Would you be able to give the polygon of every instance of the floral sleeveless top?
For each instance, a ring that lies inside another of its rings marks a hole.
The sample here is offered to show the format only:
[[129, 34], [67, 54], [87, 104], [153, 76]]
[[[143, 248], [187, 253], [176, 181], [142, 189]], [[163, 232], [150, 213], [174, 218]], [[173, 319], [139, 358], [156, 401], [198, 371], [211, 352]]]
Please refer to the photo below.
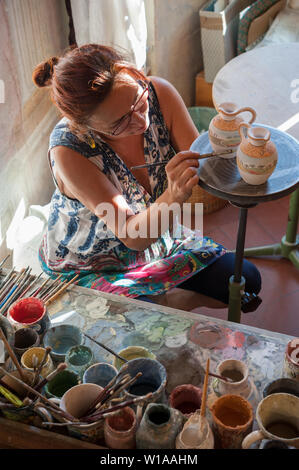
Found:
[[[136, 251], [128, 248], [107, 228], [106, 224], [79, 201], [63, 195], [58, 188], [53, 172], [55, 163], [50, 157], [50, 150], [56, 146], [66, 146], [80, 153], [100, 169], [121, 193], [134, 213], [144, 210], [164, 192], [167, 186], [167, 178], [164, 166], [152, 167], [148, 169], [152, 195], [147, 192], [136, 179], [127, 166], [108, 144], [91, 134], [89, 144], [81, 141], [69, 131], [67, 118], [62, 118], [51, 132], [48, 156], [56, 188], [51, 201], [47, 230], [39, 250], [39, 258], [43, 269], [51, 278], [61, 273], [67, 278], [79, 273], [77, 284], [106, 292], [133, 297], [144, 295], [158, 295], [180, 284], [207, 266], [225, 253], [225, 249], [210, 238], [199, 236], [193, 231], [183, 238], [173, 238], [168, 230], [154, 243], [144, 251]], [[146, 163], [154, 163], [171, 159], [175, 153], [171, 145], [168, 131], [164, 121], [153, 85], [149, 82], [149, 112], [150, 126], [144, 134], [144, 153]]]

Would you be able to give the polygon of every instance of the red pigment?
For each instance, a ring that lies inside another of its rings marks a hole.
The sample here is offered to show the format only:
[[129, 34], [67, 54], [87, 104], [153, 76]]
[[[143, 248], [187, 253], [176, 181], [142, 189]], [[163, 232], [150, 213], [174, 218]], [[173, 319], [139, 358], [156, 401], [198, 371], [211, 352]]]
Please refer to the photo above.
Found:
[[45, 310], [44, 303], [40, 300], [36, 298], [26, 298], [21, 300], [11, 307], [10, 312], [10, 317], [17, 322], [21, 323], [30, 324], [35, 322], [41, 319], [43, 315]]
[[118, 413], [118, 414], [109, 418], [108, 423], [111, 428], [117, 431], [125, 431], [129, 430], [133, 426], [134, 420], [133, 416], [131, 415], [127, 412], [121, 412], [123, 413]]

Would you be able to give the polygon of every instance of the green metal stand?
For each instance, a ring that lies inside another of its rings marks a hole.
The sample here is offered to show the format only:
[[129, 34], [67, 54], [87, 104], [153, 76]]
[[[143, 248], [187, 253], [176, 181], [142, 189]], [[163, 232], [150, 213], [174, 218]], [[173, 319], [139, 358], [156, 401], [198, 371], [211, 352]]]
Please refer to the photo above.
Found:
[[299, 268], [299, 235], [298, 237], [297, 232], [299, 213], [299, 188], [293, 192], [290, 201], [288, 217], [288, 222], [287, 226], [286, 235], [282, 237], [281, 243], [253, 248], [249, 248], [244, 251], [245, 256], [253, 257], [257, 256], [274, 255], [278, 255], [289, 259], [298, 270]]
[[228, 320], [234, 322], [240, 323], [241, 317], [241, 298], [244, 291], [245, 285], [245, 280], [242, 274], [242, 270], [244, 254], [245, 238], [246, 232], [247, 218], [248, 208], [253, 206], [241, 206], [231, 203], [233, 205], [239, 208], [239, 222], [237, 238], [235, 258], [234, 275], [230, 277], [229, 286], [229, 295], [228, 316]]

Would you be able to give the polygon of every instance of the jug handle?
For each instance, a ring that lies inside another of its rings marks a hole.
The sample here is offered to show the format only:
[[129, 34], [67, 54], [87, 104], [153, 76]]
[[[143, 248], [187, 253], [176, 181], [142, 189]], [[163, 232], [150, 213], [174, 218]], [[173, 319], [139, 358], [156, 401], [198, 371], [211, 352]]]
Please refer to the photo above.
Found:
[[241, 108], [235, 113], [238, 114], [245, 112], [248, 112], [252, 114], [252, 116], [248, 123], [251, 124], [255, 121], [256, 117], [256, 112], [253, 108], [249, 107], [243, 107], [245, 108]]
[[242, 140], [246, 138], [245, 134], [244, 133], [243, 128], [245, 127], [249, 129], [250, 129], [251, 126], [248, 124], [244, 122], [242, 122], [239, 126], [238, 130], [241, 138]]
[[264, 434], [259, 430], [258, 431], [254, 431], [250, 433], [250, 434], [246, 436], [242, 443], [242, 449], [247, 449], [255, 442], [264, 438]]

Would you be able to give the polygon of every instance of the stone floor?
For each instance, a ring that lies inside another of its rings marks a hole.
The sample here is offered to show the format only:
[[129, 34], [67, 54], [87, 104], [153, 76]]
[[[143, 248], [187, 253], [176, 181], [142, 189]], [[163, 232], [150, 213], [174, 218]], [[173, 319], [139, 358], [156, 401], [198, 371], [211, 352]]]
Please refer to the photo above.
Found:
[[[299, 271], [288, 260], [275, 257], [250, 258], [256, 265], [262, 274], [262, 289], [260, 295], [263, 301], [259, 308], [253, 313], [242, 314], [241, 323], [268, 330], [291, 335], [299, 337]], [[264, 203], [248, 210], [248, 216], [246, 238], [246, 247], [250, 247], [271, 244], [279, 242], [285, 233], [288, 213], [289, 196], [276, 201]], [[234, 249], [236, 241], [239, 210], [229, 204], [216, 212], [204, 216], [204, 235], [212, 238], [230, 249]], [[227, 318], [227, 309], [213, 309], [200, 306], [192, 311], [209, 316], [225, 319]]]

